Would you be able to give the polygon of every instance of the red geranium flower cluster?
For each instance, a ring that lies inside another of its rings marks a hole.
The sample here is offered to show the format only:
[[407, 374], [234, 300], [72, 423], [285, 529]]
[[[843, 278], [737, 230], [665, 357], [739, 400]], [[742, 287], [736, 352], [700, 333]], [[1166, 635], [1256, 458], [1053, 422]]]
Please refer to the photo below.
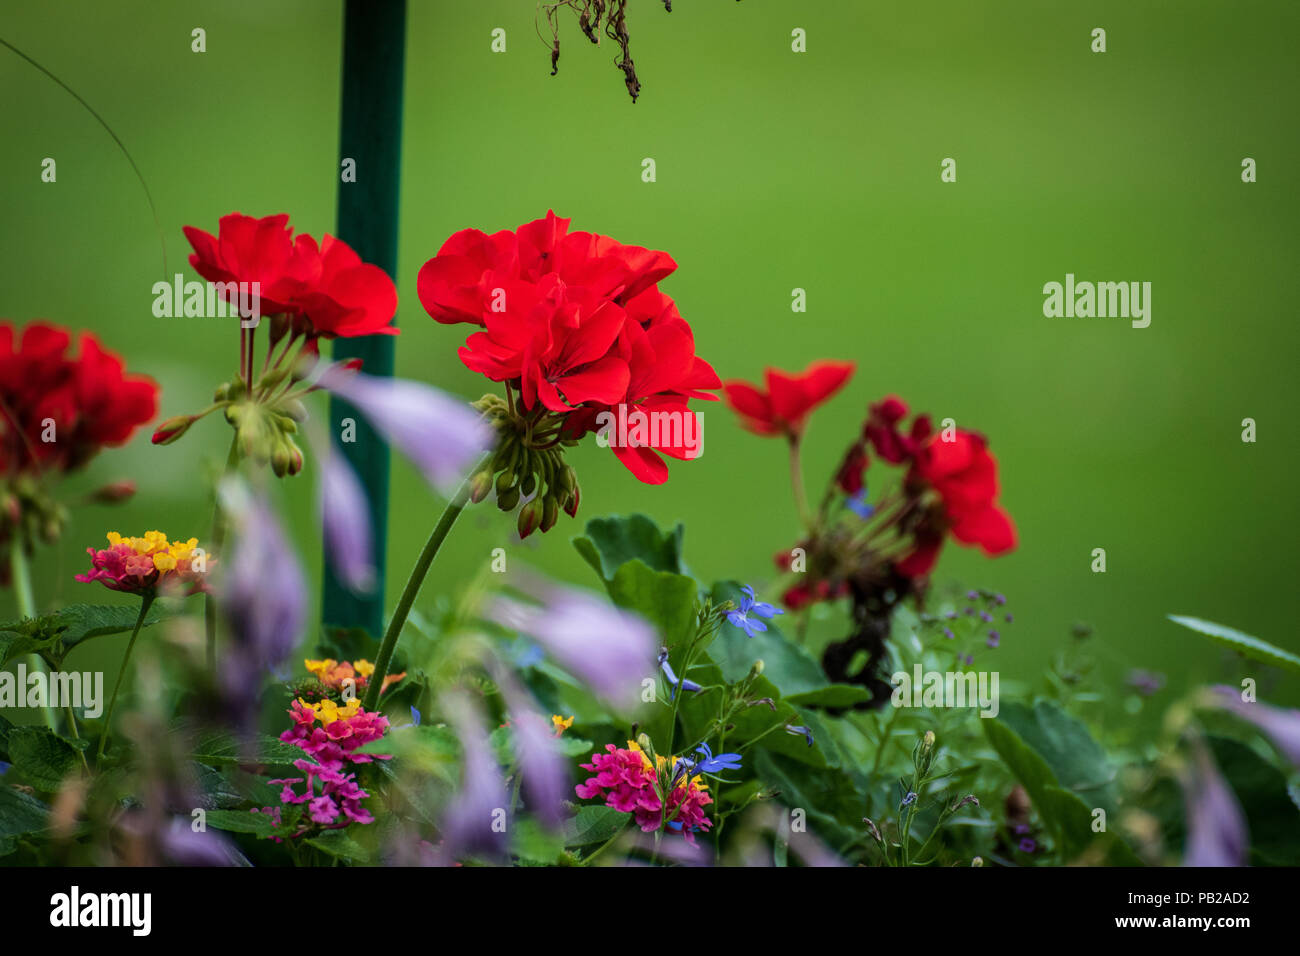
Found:
[[[894, 395], [871, 404], [860, 436], [848, 449], [815, 516], [800, 501], [810, 533], [800, 544], [801, 556], [779, 551], [774, 560], [781, 571], [802, 573], [799, 582], [785, 591], [784, 602], [793, 609], [815, 602], [896, 587], [899, 581], [918, 582], [929, 576], [947, 535], [996, 556], [1016, 547], [1015, 527], [998, 503], [997, 466], [984, 436], [954, 427], [935, 434], [929, 415], [916, 415], [905, 429], [908, 406]], [[808, 414], [845, 384], [854, 369], [850, 362], [820, 361], [798, 374], [767, 369], [767, 390], [742, 382], [727, 382], [726, 397], [739, 415], [743, 426], [759, 435], [786, 435], [795, 454]], [[886, 463], [907, 468], [897, 489], [868, 502], [866, 474], [872, 454]], [[831, 510], [838, 500], [844, 512]], [[794, 475], [800, 473], [794, 458]]]
[[[192, 268], [211, 283], [260, 283], [259, 314], [289, 316], [295, 331], [314, 343], [317, 338], [352, 337], [373, 334], [399, 334], [390, 323], [397, 309], [397, 294], [392, 281], [380, 267], [364, 262], [345, 242], [326, 234], [319, 245], [309, 234], [294, 235], [286, 213], [257, 219], [237, 212], [221, 217], [217, 236], [189, 225], [183, 231], [195, 251], [189, 258]], [[225, 288], [226, 298], [233, 303], [237, 290]]]
[[82, 332], [75, 358], [67, 354], [73, 338], [66, 329], [36, 321], [20, 332], [10, 320], [0, 320], [0, 477], [77, 469], [105, 447], [121, 445], [156, 413], [158, 386], [149, 377], [125, 374], [122, 358], [102, 348], [93, 334]]
[[[602, 426], [601, 413], [623, 408], [624, 415], [658, 412], [690, 414], [687, 404], [690, 398], [710, 399], [721, 383], [711, 366], [696, 355], [692, 330], [657, 284], [677, 268], [670, 256], [589, 232], [569, 232], [569, 221], [549, 212], [545, 218], [490, 235], [471, 228], [454, 234], [420, 270], [417, 289], [421, 302], [432, 317], [441, 323], [467, 323], [479, 326], [459, 352], [465, 366], [507, 386], [513, 424], [536, 433], [549, 426], [550, 433], [570, 442]], [[659, 434], [644, 442], [610, 443], [617, 457], [643, 482], [657, 484], [667, 480], [667, 467], [656, 451], [682, 460], [695, 454], [677, 434]]]

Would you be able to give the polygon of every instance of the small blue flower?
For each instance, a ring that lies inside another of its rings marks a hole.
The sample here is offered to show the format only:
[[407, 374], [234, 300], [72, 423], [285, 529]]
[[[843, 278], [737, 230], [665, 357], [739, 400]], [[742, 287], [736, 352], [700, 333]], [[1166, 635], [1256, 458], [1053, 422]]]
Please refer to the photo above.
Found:
[[0, 776], [3, 776], [11, 766], [10, 764], [2, 761], [0, 761]]
[[[770, 619], [776, 615], [785, 613], [766, 602], [758, 601], [751, 586], [746, 585], [741, 589], [745, 596], [736, 610], [728, 612], [727, 619], [733, 625], [740, 628], [751, 638], [757, 633], [766, 631], [767, 627], [760, 618]], [[750, 618], [751, 613], [757, 618]]]
[[787, 733], [797, 736], [803, 736], [807, 743], [808, 747], [814, 746], [814, 736], [811, 730], [807, 726], [799, 725], [786, 725], [784, 729]]
[[846, 499], [845, 504], [852, 512], [864, 520], [869, 519], [875, 512], [875, 507], [867, 502], [867, 491], [865, 488], [857, 494]]
[[696, 748], [696, 752], [704, 755], [704, 759], [693, 763], [693, 772], [709, 774], [715, 774], [721, 770], [730, 770], [741, 769], [740, 754], [734, 753], [723, 753], [715, 756], [707, 744], [702, 744]]
[[955, 636], [951, 629], [945, 627], [942, 632], [947, 639], [951, 640], [955, 639]]
[[999, 646], [1000, 640], [1000, 633], [996, 630], [991, 630], [988, 635], [986, 644], [991, 648], [995, 648]]
[[684, 691], [697, 693], [702, 690], [702, 686], [691, 680], [679, 680], [668, 660], [669, 652], [665, 646], [660, 652], [658, 662], [661, 669], [672, 688], [670, 700], [675, 700], [675, 696], [679, 687]]
[[905, 796], [900, 804], [900, 811], [905, 808], [917, 802], [918, 796], [916, 792], [909, 791]]
[[421, 713], [413, 704], [410, 709], [412, 720], [414, 726], [419, 726], [421, 722]]

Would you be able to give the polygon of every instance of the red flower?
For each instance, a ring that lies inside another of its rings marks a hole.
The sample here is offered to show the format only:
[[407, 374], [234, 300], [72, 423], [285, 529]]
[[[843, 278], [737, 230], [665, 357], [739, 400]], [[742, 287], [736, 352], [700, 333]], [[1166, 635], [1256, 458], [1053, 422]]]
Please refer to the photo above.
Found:
[[896, 396], [891, 395], [869, 406], [869, 417], [863, 428], [863, 437], [870, 442], [878, 455], [884, 460], [893, 464], [900, 464], [913, 458], [923, 443], [930, 436], [931, 426], [929, 415], [919, 415], [914, 419], [909, 435], [903, 435], [898, 430], [897, 425], [908, 413], [907, 404]]
[[[921, 448], [916, 456], [909, 482], [923, 482], [939, 492], [945, 526], [957, 540], [965, 544], [977, 545], [988, 555], [997, 555], [1012, 550], [1017, 542], [1015, 529], [1010, 517], [995, 503], [998, 495], [997, 465], [982, 435], [957, 429], [953, 441], [945, 441], [938, 435]], [[934, 564], [943, 538], [942, 529], [927, 525], [917, 531], [915, 549], [899, 565], [900, 572], [912, 577], [925, 575]]]
[[396, 335], [400, 330], [389, 325], [397, 309], [397, 294], [393, 282], [380, 267], [362, 261], [359, 255], [344, 242], [327, 234], [323, 239], [320, 252], [321, 271], [318, 280], [303, 293], [294, 297], [293, 303], [307, 320], [309, 331], [328, 338], [381, 334]]
[[800, 437], [807, 417], [813, 409], [828, 399], [844, 385], [855, 369], [855, 363], [830, 360], [814, 361], [801, 373], [793, 374], [769, 367], [766, 371], [767, 391], [745, 381], [728, 381], [723, 386], [727, 401], [739, 415], [743, 426], [754, 433], [767, 436], [783, 434], [793, 439]]
[[[671, 300], [656, 285], [677, 267], [670, 256], [593, 233], [568, 231], [570, 221], [549, 212], [545, 218], [491, 236], [475, 229], [456, 232], [420, 270], [417, 287], [422, 304], [434, 319], [443, 323], [469, 323], [482, 327], [468, 337], [459, 354], [465, 366], [517, 391], [523, 409], [531, 413], [539, 404], [562, 420], [557, 433], [569, 441], [600, 428], [599, 417], [622, 406], [624, 416], [646, 411], [690, 416], [690, 398], [715, 399], [709, 392], [722, 386], [713, 369], [695, 354], [693, 334]], [[660, 436], [656, 441], [633, 447], [611, 446], [619, 458], [640, 480], [654, 484], [666, 480], [668, 469], [656, 451], [678, 458], [694, 457], [684, 443]]]
[[190, 265], [204, 278], [213, 283], [260, 282], [260, 308], [262, 314], [292, 313], [298, 311], [292, 304], [294, 298], [303, 294], [321, 277], [321, 258], [315, 241], [305, 233], [294, 238], [285, 213], [258, 219], [235, 212], [220, 218], [218, 237], [186, 225], [182, 230], [196, 252], [189, 257]]
[[78, 468], [104, 447], [124, 444], [138, 427], [156, 415], [158, 386], [148, 377], [124, 374], [122, 359], [102, 348], [93, 334], [81, 333], [77, 358], [66, 355], [72, 339], [67, 329], [36, 322], [24, 328], [19, 343], [15, 343], [15, 326], [7, 320], [0, 320], [0, 475], [54, 469], [66, 471]]
[[[213, 283], [260, 283], [259, 314], [297, 316], [300, 330], [311, 339], [399, 333], [389, 324], [397, 308], [396, 290], [390, 278], [379, 267], [362, 262], [358, 254], [342, 241], [326, 234], [320, 247], [307, 233], [294, 236], [285, 213], [257, 219], [236, 212], [220, 218], [218, 237], [188, 225], [183, 231], [195, 251], [189, 258], [190, 264], [201, 276]], [[234, 302], [238, 289], [221, 290], [225, 299]]]

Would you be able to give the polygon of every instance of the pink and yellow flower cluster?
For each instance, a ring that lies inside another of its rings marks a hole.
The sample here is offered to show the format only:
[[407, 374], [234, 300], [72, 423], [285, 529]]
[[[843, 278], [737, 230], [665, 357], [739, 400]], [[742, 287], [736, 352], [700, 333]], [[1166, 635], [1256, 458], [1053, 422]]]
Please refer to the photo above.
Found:
[[125, 537], [114, 531], [106, 535], [109, 545], [107, 549], [86, 549], [92, 560], [92, 570], [75, 576], [78, 582], [87, 583], [99, 581], [112, 590], [138, 594], [152, 594], [164, 589], [173, 588], [188, 594], [205, 589], [204, 574], [213, 562], [212, 558], [202, 554], [197, 538], [172, 542], [161, 531], [147, 531], [143, 537]]
[[[703, 808], [713, 802], [701, 777], [675, 774], [677, 760], [658, 755], [654, 763], [636, 742], [629, 741], [626, 749], [617, 748], [612, 744], [605, 745], [606, 754], [594, 753], [590, 763], [579, 766], [596, 774], [574, 789], [581, 799], [604, 798], [607, 806], [622, 812], [631, 812], [643, 832], [655, 832], [663, 826], [675, 831], [680, 831], [688, 842], [694, 844], [694, 832], [709, 830], [711, 824]], [[665, 811], [658, 781], [666, 772], [670, 784]]]
[[[342, 705], [328, 699], [312, 704], [300, 699], [294, 701], [289, 712], [294, 726], [280, 735], [280, 739], [301, 749], [310, 759], [295, 760], [294, 764], [305, 776], [270, 781], [282, 785], [281, 800], [284, 804], [307, 804], [310, 821], [328, 828], [339, 828], [354, 822], [365, 824], [373, 821], [373, 815], [360, 803], [370, 795], [358, 785], [355, 774], [346, 770], [349, 765], [370, 763], [375, 759], [389, 759], [388, 755], [355, 753], [361, 746], [382, 738], [389, 726], [389, 720], [380, 714], [364, 710], [356, 697]], [[301, 792], [295, 791], [295, 785], [304, 785]]]
[[[353, 690], [359, 691], [366, 688], [375, 669], [373, 664], [363, 658], [352, 662], [340, 662], [329, 658], [320, 660], [307, 659], [304, 663], [307, 670], [315, 676], [326, 687], [332, 690], [341, 690], [348, 680], [353, 680]], [[387, 691], [391, 685], [405, 678], [405, 672], [385, 676], [380, 693]]]

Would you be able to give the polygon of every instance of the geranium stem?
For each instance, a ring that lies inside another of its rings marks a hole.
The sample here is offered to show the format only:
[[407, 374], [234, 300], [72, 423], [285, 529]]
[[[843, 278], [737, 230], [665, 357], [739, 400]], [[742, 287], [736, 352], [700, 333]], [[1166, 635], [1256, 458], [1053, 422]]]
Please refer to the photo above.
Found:
[[[20, 528], [15, 528], [11, 538], [10, 562], [13, 586], [20, 618], [35, 618], [37, 614], [29, 566], [27, 560], [25, 546], [25, 538]], [[44, 662], [38, 654], [29, 654], [28, 667], [33, 673], [44, 673]], [[53, 710], [48, 701], [41, 706], [47, 727], [51, 730], [55, 730], [55, 720]]]
[[799, 515], [801, 520], [807, 529], [811, 532], [814, 526], [809, 510], [803, 483], [800, 456], [800, 442], [798, 437], [792, 436], [789, 442], [790, 473], [792, 489]]
[[127, 669], [134, 645], [142, 628], [146, 616], [155, 598], [152, 594], [145, 594], [142, 598], [140, 611], [131, 634], [119, 672], [109, 702], [105, 715], [104, 727], [101, 734], [96, 756], [97, 763], [103, 755], [106, 744], [116, 700]]
[[460, 487], [445, 508], [420, 554], [403, 589], [401, 596], [387, 627], [376, 659], [374, 672], [370, 676], [363, 705], [366, 710], [374, 711], [378, 704], [384, 678], [388, 671], [395, 648], [406, 620], [434, 559], [448, 533], [468, 502], [470, 490], [469, 482], [465, 481]]

